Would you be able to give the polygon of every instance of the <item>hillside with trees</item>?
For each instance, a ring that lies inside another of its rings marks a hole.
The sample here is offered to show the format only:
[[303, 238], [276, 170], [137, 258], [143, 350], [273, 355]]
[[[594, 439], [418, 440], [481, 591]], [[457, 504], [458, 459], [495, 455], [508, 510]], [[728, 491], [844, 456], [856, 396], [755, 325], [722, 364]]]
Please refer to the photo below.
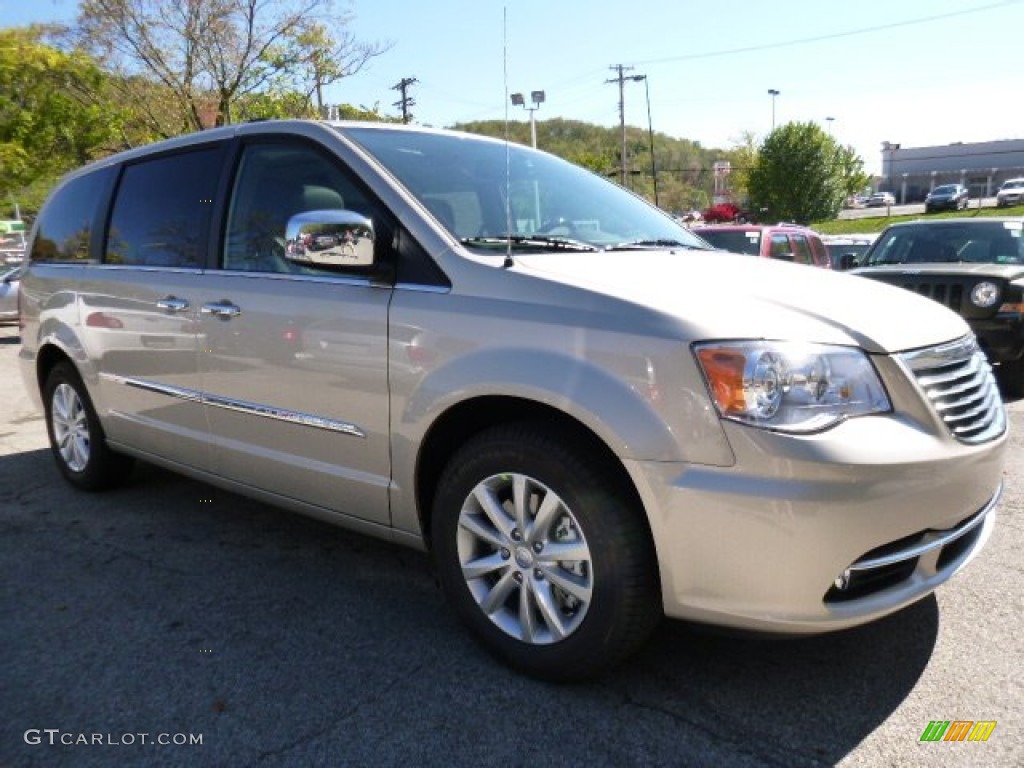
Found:
[[[693, 209], [702, 210], [710, 205], [713, 191], [712, 168], [716, 160], [733, 160], [734, 151], [703, 147], [699, 142], [675, 138], [656, 132], [653, 138], [658, 189], [657, 202], [665, 210], [679, 214]], [[605, 127], [579, 121], [562, 119], [549, 119], [536, 122], [538, 147], [616, 181], [620, 180], [621, 131], [616, 127]], [[651, 138], [646, 128], [626, 126], [626, 141], [628, 164], [627, 187], [651, 201], [655, 200], [650, 148]], [[501, 138], [507, 135], [504, 121], [493, 120], [454, 124], [454, 129]], [[528, 146], [531, 140], [529, 122], [509, 122], [508, 139]]]

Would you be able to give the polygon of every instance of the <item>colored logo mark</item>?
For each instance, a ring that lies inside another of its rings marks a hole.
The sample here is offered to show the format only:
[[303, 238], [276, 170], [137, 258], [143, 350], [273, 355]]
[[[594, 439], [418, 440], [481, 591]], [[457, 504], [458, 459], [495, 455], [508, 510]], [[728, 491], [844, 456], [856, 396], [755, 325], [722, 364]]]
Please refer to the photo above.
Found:
[[997, 721], [930, 721], [919, 740], [933, 742], [940, 741], [987, 741], [997, 725]]

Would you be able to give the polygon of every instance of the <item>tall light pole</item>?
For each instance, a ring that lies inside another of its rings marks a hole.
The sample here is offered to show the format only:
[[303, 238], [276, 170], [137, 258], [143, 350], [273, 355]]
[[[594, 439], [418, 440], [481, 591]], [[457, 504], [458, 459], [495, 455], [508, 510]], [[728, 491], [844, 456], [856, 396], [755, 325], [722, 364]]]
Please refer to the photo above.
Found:
[[524, 97], [522, 93], [514, 93], [510, 95], [512, 105], [520, 106], [529, 111], [530, 115], [531, 136], [532, 146], [537, 148], [537, 140], [535, 118], [534, 114], [545, 100], [545, 92], [542, 90], [535, 90], [530, 92], [530, 98], [533, 106], [527, 106]]
[[647, 110], [649, 134], [649, 142], [651, 173], [652, 175], [654, 199], [656, 206], [659, 205], [658, 184], [653, 132], [653, 127], [649, 94], [649, 82], [646, 75], [636, 75], [629, 78], [636, 82], [643, 81], [645, 86], [645, 94]]
[[781, 91], [777, 89], [768, 89], [768, 93], [772, 99], [772, 133], [775, 129], [775, 101], [777, 96], [780, 95]]
[[828, 128], [828, 132], [831, 137], [832, 134], [832, 125], [835, 119], [834, 117], [830, 116], [826, 116], [825, 118]]

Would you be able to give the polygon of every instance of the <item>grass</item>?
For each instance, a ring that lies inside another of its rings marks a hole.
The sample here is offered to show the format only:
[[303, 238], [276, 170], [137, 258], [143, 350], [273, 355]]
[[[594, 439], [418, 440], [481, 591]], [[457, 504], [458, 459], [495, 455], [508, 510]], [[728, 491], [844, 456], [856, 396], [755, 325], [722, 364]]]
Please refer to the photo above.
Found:
[[878, 233], [890, 224], [921, 219], [929, 220], [942, 218], [1024, 216], [1024, 205], [1000, 208], [991, 207], [983, 208], [970, 208], [964, 211], [956, 212], [952, 211], [932, 214], [920, 214], [886, 216], [884, 208], [878, 209], [878, 215], [861, 218], [834, 220], [814, 223], [810, 227], [821, 234], [859, 234]]

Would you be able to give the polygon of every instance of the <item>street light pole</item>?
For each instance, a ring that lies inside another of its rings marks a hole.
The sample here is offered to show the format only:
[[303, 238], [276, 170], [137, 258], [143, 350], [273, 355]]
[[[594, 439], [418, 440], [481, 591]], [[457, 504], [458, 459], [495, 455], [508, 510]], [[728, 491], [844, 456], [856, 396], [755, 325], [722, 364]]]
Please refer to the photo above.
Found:
[[530, 112], [531, 140], [533, 148], [537, 148], [537, 143], [536, 126], [534, 113], [539, 109], [541, 104], [546, 100], [545, 92], [541, 90], [531, 91], [530, 97], [533, 106], [527, 106], [523, 94], [518, 92], [510, 95], [512, 105], [520, 106]]
[[645, 86], [645, 94], [648, 119], [650, 160], [655, 206], [659, 205], [658, 183], [653, 131], [653, 127], [649, 94], [649, 81], [646, 75], [637, 75], [630, 78], [634, 81], [643, 81]]
[[772, 133], [775, 129], [775, 100], [778, 95], [780, 95], [781, 91], [777, 89], [768, 89], [768, 93], [772, 99]]

